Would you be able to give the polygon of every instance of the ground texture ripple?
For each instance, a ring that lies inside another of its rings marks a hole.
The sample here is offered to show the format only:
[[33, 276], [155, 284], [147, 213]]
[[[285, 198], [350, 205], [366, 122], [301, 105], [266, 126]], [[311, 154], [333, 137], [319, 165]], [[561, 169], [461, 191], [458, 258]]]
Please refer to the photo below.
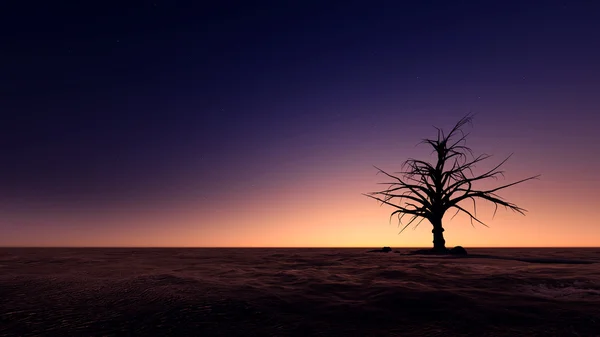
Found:
[[366, 249], [37, 249], [2, 248], [0, 252], [0, 336], [367, 336], [600, 336], [600, 249], [468, 249], [472, 257], [406, 255], [394, 253], [366, 253]]

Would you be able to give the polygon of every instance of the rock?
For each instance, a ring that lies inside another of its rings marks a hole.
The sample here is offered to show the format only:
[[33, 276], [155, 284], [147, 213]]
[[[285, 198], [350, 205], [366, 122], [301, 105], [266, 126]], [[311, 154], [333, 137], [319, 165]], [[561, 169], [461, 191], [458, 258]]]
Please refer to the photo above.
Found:
[[412, 251], [409, 253], [412, 255], [445, 255], [449, 254], [454, 255], [467, 255], [467, 253], [465, 249], [461, 246], [456, 246], [456, 247], [449, 249], [423, 249]]
[[455, 255], [467, 255], [467, 251], [461, 246], [457, 246], [455, 247], [450, 249], [450, 254]]
[[371, 250], [367, 252], [371, 252], [388, 253], [392, 251], [392, 249], [391, 248], [386, 246], [379, 250]]
[[410, 254], [413, 255], [445, 255], [450, 253], [450, 251], [446, 249], [446, 250], [423, 249], [422, 249], [418, 249], [420, 250], [411, 251]]

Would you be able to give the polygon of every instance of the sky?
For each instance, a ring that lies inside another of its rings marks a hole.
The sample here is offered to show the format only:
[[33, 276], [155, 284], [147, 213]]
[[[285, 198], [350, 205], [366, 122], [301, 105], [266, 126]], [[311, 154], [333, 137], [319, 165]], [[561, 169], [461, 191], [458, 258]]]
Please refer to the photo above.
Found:
[[0, 68], [0, 246], [365, 247], [432, 247], [431, 225], [426, 222], [399, 235], [398, 224], [388, 216], [394, 210], [362, 195], [380, 189], [383, 178], [372, 165], [394, 172], [410, 157], [432, 160], [430, 149], [417, 142], [436, 136], [435, 126], [447, 129], [469, 112], [476, 113], [467, 143], [475, 152], [493, 154], [478, 173], [514, 153], [505, 165], [506, 179], [479, 186], [493, 186], [540, 174], [541, 178], [506, 189], [501, 196], [528, 210], [525, 216], [501, 209], [492, 219], [493, 208], [482, 202], [477, 211], [489, 228], [471, 225], [466, 217], [444, 218], [446, 246], [483, 247], [600, 246], [599, 110], [600, 106], [600, 3], [587, 1], [106, 1], [1, 1], [0, 27], [3, 31]]

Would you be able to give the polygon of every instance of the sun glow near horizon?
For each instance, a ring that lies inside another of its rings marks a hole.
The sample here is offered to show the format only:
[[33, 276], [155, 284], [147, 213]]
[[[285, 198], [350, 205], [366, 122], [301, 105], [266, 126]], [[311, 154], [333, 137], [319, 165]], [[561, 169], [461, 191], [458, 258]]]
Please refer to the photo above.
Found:
[[[379, 187], [372, 184], [373, 177], [366, 177], [363, 181], [337, 188], [338, 196], [334, 198], [326, 194], [334, 185], [325, 185], [322, 181], [304, 182], [296, 188], [290, 188], [284, 193], [263, 194], [249, 197], [247, 203], [234, 209], [219, 208], [219, 203], [212, 203], [208, 209], [176, 211], [160, 216], [132, 217], [119, 225], [119, 218], [105, 218], [108, 223], [97, 223], [90, 231], [89, 217], [59, 219], [61, 226], [47, 222], [37, 230], [49, 233], [33, 239], [16, 230], [6, 232], [0, 245], [47, 246], [127, 246], [236, 247], [430, 247], [432, 241], [431, 226], [426, 219], [414, 230], [410, 227], [400, 234], [397, 219], [388, 217], [394, 209], [359, 194]], [[597, 246], [600, 241], [593, 224], [594, 212], [591, 201], [588, 205], [581, 203], [572, 206], [572, 213], [550, 211], [564, 207], [564, 201], [559, 195], [538, 193], [553, 185], [552, 181], [542, 179], [513, 189], [508, 189], [501, 195], [529, 211], [523, 216], [500, 208], [492, 220], [493, 206], [485, 203], [478, 203], [478, 213], [489, 229], [476, 223], [473, 229], [467, 216], [460, 214], [451, 220], [453, 212], [448, 212], [444, 219], [445, 236], [448, 246], [483, 247], [556, 247]], [[586, 230], [569, 231], [564, 226], [574, 221]], [[63, 230], [57, 236], [56, 229], [62, 226]]]

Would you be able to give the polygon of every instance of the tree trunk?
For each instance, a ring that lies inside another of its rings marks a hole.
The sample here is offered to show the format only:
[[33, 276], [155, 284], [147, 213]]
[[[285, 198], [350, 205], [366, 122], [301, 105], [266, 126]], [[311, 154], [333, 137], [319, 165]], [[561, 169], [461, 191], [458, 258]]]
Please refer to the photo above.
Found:
[[445, 246], [445, 240], [443, 234], [444, 230], [442, 226], [442, 219], [440, 218], [433, 218], [429, 220], [432, 223], [433, 227], [432, 234], [433, 232], [433, 246], [434, 244], [433, 250], [437, 252], [446, 252], [447, 250]]

